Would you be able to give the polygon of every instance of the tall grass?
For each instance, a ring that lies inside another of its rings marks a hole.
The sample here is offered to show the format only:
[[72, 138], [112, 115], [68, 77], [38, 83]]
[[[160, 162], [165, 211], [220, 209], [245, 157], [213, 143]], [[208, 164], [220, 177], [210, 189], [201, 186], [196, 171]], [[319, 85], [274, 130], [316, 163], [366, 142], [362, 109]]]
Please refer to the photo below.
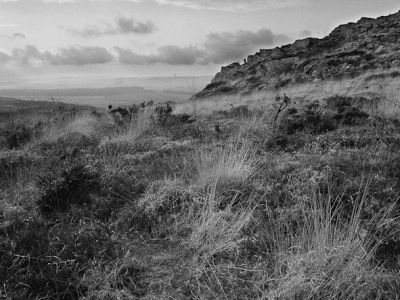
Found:
[[207, 187], [214, 183], [217, 187], [221, 185], [239, 185], [239, 186], [248, 180], [256, 173], [257, 167], [255, 152], [250, 142], [245, 141], [241, 144], [239, 139], [222, 148], [208, 149], [201, 149], [194, 155], [195, 177], [196, 184], [200, 187]]
[[206, 190], [208, 191], [204, 196], [199, 198], [198, 208], [195, 213], [191, 217], [192, 220], [191, 225], [192, 231], [188, 241], [189, 246], [195, 249], [202, 259], [207, 259], [221, 253], [229, 253], [237, 249], [244, 239], [242, 231], [251, 219], [254, 209], [250, 204], [238, 209], [234, 209], [235, 197], [233, 197], [224, 210], [220, 209], [220, 199], [216, 191], [216, 182]]
[[152, 110], [148, 109], [139, 112], [135, 118], [134, 118], [120, 130], [116, 131], [111, 137], [107, 138], [110, 142], [125, 142], [134, 143], [136, 139], [146, 133], [152, 127], [153, 123], [152, 114]]
[[99, 124], [99, 120], [88, 112], [83, 112], [76, 115], [68, 116], [64, 119], [51, 124], [43, 131], [41, 136], [39, 136], [37, 141], [55, 142], [62, 136], [69, 133], [80, 133], [88, 136], [96, 133], [97, 125]]
[[134, 145], [138, 138], [142, 136], [152, 128], [153, 124], [152, 114], [151, 110], [144, 110], [138, 114], [136, 118], [133, 118], [129, 124], [122, 128], [118, 128], [111, 136], [104, 137], [101, 141], [99, 146], [101, 150], [99, 160], [106, 169], [114, 171], [122, 170], [126, 167], [125, 158], [126, 154], [132, 154], [136, 151]]
[[392, 89], [392, 90], [386, 92], [386, 95], [382, 95], [382, 99], [377, 103], [377, 106], [375, 110], [370, 112], [374, 116], [376, 116], [384, 119], [399, 120], [400, 118], [400, 89], [397, 85], [397, 87]]
[[253, 115], [250, 119], [245, 119], [241, 125], [238, 134], [239, 137], [254, 139], [258, 140], [262, 142], [269, 138], [273, 133], [273, 121], [272, 117], [273, 113], [271, 109], [263, 108], [266, 110], [262, 113], [257, 113]]
[[[380, 269], [373, 260], [378, 243], [372, 235], [368, 235], [361, 225], [361, 214], [364, 204], [367, 199], [367, 189], [358, 191], [360, 196], [354, 207], [350, 219], [344, 219], [341, 213], [342, 209], [339, 201], [330, 197], [326, 198], [314, 195], [309, 206], [305, 204], [301, 207], [302, 225], [298, 231], [290, 231], [290, 227], [283, 223], [281, 218], [276, 218], [271, 222], [276, 256], [275, 269], [275, 274], [266, 281], [273, 288], [263, 294], [265, 299], [369, 299], [396, 298], [400, 295], [395, 292], [400, 283], [396, 277]], [[380, 216], [385, 221], [390, 209]], [[379, 222], [381, 220], [371, 220], [370, 222]]]

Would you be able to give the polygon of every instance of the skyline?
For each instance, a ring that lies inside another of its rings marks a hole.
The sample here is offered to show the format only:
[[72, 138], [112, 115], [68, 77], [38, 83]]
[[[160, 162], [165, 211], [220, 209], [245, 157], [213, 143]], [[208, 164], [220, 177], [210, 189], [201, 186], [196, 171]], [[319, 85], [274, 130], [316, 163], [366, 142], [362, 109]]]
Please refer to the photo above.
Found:
[[219, 1], [203, 0], [155, 0], [151, 1], [131, 0], [110, 1], [99, 0], [0, 0], [0, 89], [4, 88], [101, 87], [113, 82], [118, 78], [177, 76], [212, 76], [224, 65], [240, 60], [262, 48], [271, 48], [310, 36], [322, 38], [340, 24], [356, 21], [362, 17], [376, 17], [397, 12], [400, 8], [398, 1], [392, 0], [379, 1], [375, 0], [330, 1], [326, 0], [250, 0], [223, 0]]

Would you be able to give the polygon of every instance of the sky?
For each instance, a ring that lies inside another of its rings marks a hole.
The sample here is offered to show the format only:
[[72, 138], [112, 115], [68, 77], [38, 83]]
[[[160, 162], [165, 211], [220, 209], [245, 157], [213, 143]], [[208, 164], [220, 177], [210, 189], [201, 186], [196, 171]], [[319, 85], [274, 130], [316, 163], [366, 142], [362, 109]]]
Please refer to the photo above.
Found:
[[211, 76], [220, 70], [221, 66], [240, 60], [262, 48], [271, 48], [310, 36], [323, 37], [340, 24], [358, 20], [362, 17], [376, 17], [400, 11], [400, 0], [0, 0], [0, 89], [9, 88], [97, 87], [110, 86], [122, 78], [132, 78], [174, 76]]

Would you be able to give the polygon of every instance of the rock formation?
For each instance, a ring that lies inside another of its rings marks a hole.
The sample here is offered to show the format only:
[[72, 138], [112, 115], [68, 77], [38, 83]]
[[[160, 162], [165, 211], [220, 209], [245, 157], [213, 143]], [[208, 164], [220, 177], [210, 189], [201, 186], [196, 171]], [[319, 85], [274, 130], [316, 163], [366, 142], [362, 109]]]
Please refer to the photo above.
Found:
[[395, 67], [400, 67], [400, 11], [392, 15], [376, 18], [362, 18], [356, 23], [350, 23], [338, 26], [327, 36], [321, 39], [315, 38], [309, 38], [298, 40], [291, 44], [273, 49], [262, 49], [253, 55], [249, 55], [243, 64], [236, 62], [221, 68], [220, 72], [216, 74], [209, 85], [202, 91], [196, 94], [195, 98], [202, 98], [224, 94], [245, 94], [264, 89], [276, 89], [292, 84], [333, 79], [351, 78], [361, 75], [367, 71], [381, 68], [388, 69]]

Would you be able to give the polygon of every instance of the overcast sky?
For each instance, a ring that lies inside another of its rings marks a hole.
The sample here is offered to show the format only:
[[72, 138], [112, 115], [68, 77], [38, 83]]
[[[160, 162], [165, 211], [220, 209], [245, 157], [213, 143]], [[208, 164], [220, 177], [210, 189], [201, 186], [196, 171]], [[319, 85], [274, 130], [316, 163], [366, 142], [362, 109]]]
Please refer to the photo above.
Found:
[[309, 36], [322, 37], [338, 25], [350, 21], [356, 21], [363, 16], [375, 17], [396, 12], [400, 9], [400, 0], [0, 0], [0, 88], [25, 87], [52, 87], [52, 83], [65, 83], [65, 87], [103, 82], [117, 78], [149, 76], [189, 76], [212, 75], [219, 70], [221, 65], [240, 60], [261, 48], [270, 48]]

